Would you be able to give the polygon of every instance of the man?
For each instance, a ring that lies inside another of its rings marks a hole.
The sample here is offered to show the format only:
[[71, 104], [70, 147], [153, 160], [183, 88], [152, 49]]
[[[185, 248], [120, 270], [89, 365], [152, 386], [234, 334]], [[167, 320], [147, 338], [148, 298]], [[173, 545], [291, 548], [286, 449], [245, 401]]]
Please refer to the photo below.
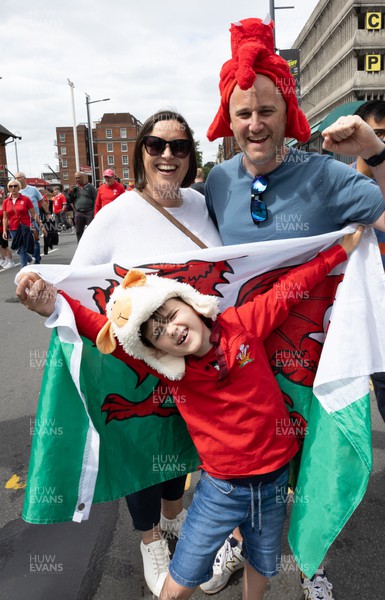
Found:
[[52, 199], [53, 203], [53, 211], [55, 218], [56, 227], [64, 225], [67, 230], [71, 230], [71, 226], [67, 220], [66, 216], [67, 200], [65, 196], [61, 191], [60, 186], [53, 186], [53, 194], [54, 194]]
[[79, 242], [83, 234], [85, 228], [92, 220], [94, 216], [94, 207], [96, 196], [96, 190], [94, 186], [86, 181], [85, 176], [80, 172], [76, 172], [75, 175], [76, 184], [73, 188], [70, 198], [70, 203], [75, 207], [75, 226], [77, 241]]
[[[364, 103], [358, 108], [354, 114], [360, 116], [373, 130], [378, 138], [385, 142], [385, 101], [381, 100], [375, 100]], [[379, 411], [385, 422], [385, 373], [380, 372], [372, 374], [372, 381]], [[358, 156], [356, 161], [352, 165], [357, 171], [372, 179], [374, 178], [372, 169], [361, 156]], [[385, 268], [385, 233], [376, 229], [376, 234], [378, 241], [384, 268]]]
[[198, 168], [194, 182], [191, 186], [191, 188], [196, 190], [203, 195], [204, 195], [205, 190], [205, 186], [204, 173], [202, 168]]
[[[25, 174], [22, 172], [17, 172], [14, 179], [18, 180], [21, 186], [20, 193], [30, 198], [33, 204], [36, 214], [39, 215], [40, 213], [40, 207], [46, 212], [48, 212], [48, 203], [44, 199], [42, 195], [37, 188], [28, 184], [27, 183]], [[35, 236], [33, 257], [36, 264], [40, 264], [41, 260], [40, 246], [39, 235], [39, 228], [36, 222], [33, 220], [33, 227], [36, 232]], [[30, 257], [28, 260], [30, 261]]]
[[[383, 197], [385, 189], [385, 155], [383, 145], [369, 126], [356, 116], [344, 117], [324, 131], [324, 148], [328, 151], [361, 156], [373, 165], [373, 173], [378, 185], [330, 157], [286, 148], [284, 137], [293, 137], [304, 143], [310, 138], [310, 128], [305, 116], [299, 109], [295, 93], [295, 84], [287, 63], [274, 53], [273, 25], [256, 19], [249, 19], [231, 25], [232, 58], [222, 66], [220, 83], [221, 105], [208, 133], [209, 141], [233, 134], [242, 152], [212, 169], [206, 183], [205, 193], [210, 215], [216, 222], [224, 244], [236, 244], [266, 240], [317, 235], [343, 227], [347, 223], [356, 221], [375, 226], [385, 232], [385, 207]], [[332, 587], [322, 566], [312, 579], [301, 577], [305, 598], [309, 600], [322, 599], [332, 600]], [[215, 593], [216, 580], [211, 580], [212, 585], [203, 589], [208, 593]], [[223, 587], [223, 577], [218, 574], [217, 579]]]
[[106, 182], [100, 186], [98, 190], [95, 203], [94, 216], [100, 211], [100, 209], [114, 200], [120, 195], [125, 192], [124, 186], [120, 183], [116, 181], [115, 173], [112, 169], [108, 169], [103, 172], [103, 176]]

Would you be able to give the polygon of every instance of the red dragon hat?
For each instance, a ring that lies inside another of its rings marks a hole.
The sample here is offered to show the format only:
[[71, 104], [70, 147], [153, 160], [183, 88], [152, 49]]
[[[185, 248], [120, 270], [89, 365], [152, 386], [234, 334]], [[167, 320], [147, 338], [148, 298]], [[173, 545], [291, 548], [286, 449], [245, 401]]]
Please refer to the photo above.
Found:
[[232, 58], [223, 64], [220, 74], [220, 82], [219, 86], [221, 98], [220, 107], [206, 134], [210, 142], [220, 137], [232, 136], [233, 132], [230, 127], [229, 102], [232, 93], [237, 83], [241, 90], [247, 90], [252, 87], [257, 73], [269, 77], [281, 92], [287, 106], [287, 120], [285, 136], [297, 139], [300, 142], [307, 142], [310, 137], [310, 127], [306, 117], [299, 107], [296, 95], [296, 87], [294, 78], [291, 73], [287, 61], [274, 52], [273, 22], [266, 24], [260, 19], [252, 18], [235, 23], [230, 26]]

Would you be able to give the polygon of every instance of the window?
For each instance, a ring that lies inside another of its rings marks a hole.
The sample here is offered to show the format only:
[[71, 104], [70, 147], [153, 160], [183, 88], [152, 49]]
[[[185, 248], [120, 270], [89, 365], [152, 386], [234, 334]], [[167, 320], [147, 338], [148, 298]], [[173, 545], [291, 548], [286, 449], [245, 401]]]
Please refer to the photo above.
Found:
[[107, 157], [108, 161], [108, 165], [110, 166], [113, 166], [114, 164], [114, 156], [109, 156]]
[[68, 160], [66, 159], [62, 159], [62, 168], [68, 168]]
[[122, 144], [121, 142], [121, 150], [122, 154], [124, 152], [128, 152], [128, 146], [127, 142], [123, 142]]
[[127, 165], [129, 164], [128, 157], [127, 155], [123, 155], [122, 158], [122, 163], [123, 165]]
[[60, 133], [59, 136], [59, 140], [60, 142], [64, 142], [66, 141], [65, 136], [65, 134], [64, 133]]
[[108, 139], [112, 139], [113, 135], [112, 137], [112, 129], [106, 129], [106, 138]]
[[69, 179], [69, 175], [68, 172], [63, 172], [63, 180], [67, 180]]
[[63, 146], [61, 147], [60, 148], [60, 154], [62, 155], [66, 155], [67, 151], [66, 153], [66, 148], [67, 147]]
[[112, 142], [108, 142], [107, 145], [107, 152], [111, 152], [115, 151], [113, 149], [113, 144]]
[[127, 138], [127, 129], [125, 128], [121, 128], [120, 131], [120, 137], [124, 139]]
[[123, 179], [129, 179], [129, 169], [123, 169]]

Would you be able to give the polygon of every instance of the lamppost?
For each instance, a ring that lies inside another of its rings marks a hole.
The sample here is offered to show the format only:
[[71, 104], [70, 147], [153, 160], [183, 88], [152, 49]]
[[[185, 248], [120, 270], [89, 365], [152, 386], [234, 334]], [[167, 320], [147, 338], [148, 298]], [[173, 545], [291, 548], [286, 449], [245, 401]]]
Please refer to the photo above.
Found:
[[[16, 140], [22, 140], [22, 137], [18, 135], [14, 135], [12, 140], [9, 142], [5, 142], [4, 145], [5, 146], [11, 143], [14, 143], [15, 145], [15, 149], [16, 167], [17, 171], [15, 172], [19, 172], [19, 164], [18, 157], [17, 144]], [[20, 133], [19, 131], [16, 133]]]
[[68, 77], [67, 79], [69, 87], [70, 85], [71, 91], [71, 100], [72, 108], [73, 126], [74, 146], [76, 171], [79, 171], [79, 158], [78, 143], [77, 134], [76, 117], [75, 113], [74, 92], [74, 86], [75, 88], [73, 81], [72, 83]]
[[109, 101], [110, 98], [92, 101], [90, 100], [90, 96], [86, 93], [86, 100], [87, 116], [88, 126], [89, 138], [88, 136], [89, 144], [89, 151], [92, 173], [92, 184], [95, 185], [96, 183], [96, 174], [94, 154], [93, 145], [93, 139], [91, 119], [89, 105], [95, 103]]
[[296, 7], [292, 6], [283, 6], [281, 7], [275, 6], [275, 0], [269, 0], [270, 12], [270, 16], [274, 23], [273, 35], [274, 37], [274, 49], [277, 50], [275, 46], [276, 39], [275, 32], [275, 10], [282, 9], [293, 9]]

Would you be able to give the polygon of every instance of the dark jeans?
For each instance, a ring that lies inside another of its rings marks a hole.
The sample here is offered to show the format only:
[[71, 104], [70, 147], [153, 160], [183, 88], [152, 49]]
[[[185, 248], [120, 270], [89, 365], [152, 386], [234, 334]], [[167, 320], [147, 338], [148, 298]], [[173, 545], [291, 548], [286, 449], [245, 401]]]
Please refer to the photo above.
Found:
[[376, 398], [379, 411], [385, 423], [385, 375], [384, 371], [379, 373], [375, 373], [370, 376], [372, 380]]
[[55, 222], [57, 226], [63, 224], [67, 230], [72, 228], [68, 221], [65, 213], [55, 213]]
[[94, 216], [94, 212], [93, 208], [83, 212], [77, 211], [75, 213], [75, 227], [77, 239], [78, 243], [79, 242], [83, 234], [86, 225], [89, 225], [92, 220]]
[[183, 496], [186, 476], [182, 476], [144, 489], [138, 492], [126, 496], [127, 505], [132, 518], [135, 529], [142, 531], [148, 531], [158, 524], [160, 520], [161, 508], [161, 499], [173, 501], [177, 500]]
[[[38, 240], [34, 240], [34, 249], [33, 256], [35, 259], [35, 263], [38, 264], [41, 262], [40, 242], [39, 238]], [[40, 236], [40, 229], [36, 221], [32, 220], [32, 223], [33, 227], [38, 233]]]

